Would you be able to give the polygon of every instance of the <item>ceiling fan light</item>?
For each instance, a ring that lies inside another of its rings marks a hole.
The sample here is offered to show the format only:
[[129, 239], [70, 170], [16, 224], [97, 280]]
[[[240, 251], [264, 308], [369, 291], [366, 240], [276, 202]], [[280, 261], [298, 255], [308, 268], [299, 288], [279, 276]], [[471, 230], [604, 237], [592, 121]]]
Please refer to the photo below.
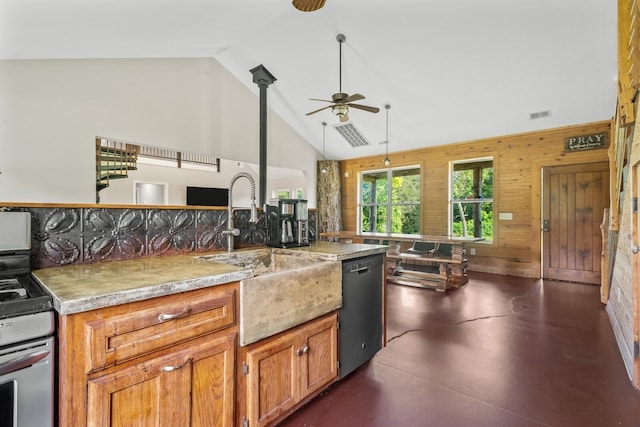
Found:
[[318, 10], [322, 8], [325, 4], [325, 0], [293, 0], [292, 3], [295, 8], [301, 11], [306, 12], [310, 12]]
[[348, 111], [348, 106], [345, 104], [337, 104], [333, 106], [332, 107], [332, 112], [336, 115], [340, 117], [340, 116], [344, 116]]
[[391, 162], [390, 161], [389, 157], [385, 157], [384, 161], [384, 165], [387, 166], [389, 166]]

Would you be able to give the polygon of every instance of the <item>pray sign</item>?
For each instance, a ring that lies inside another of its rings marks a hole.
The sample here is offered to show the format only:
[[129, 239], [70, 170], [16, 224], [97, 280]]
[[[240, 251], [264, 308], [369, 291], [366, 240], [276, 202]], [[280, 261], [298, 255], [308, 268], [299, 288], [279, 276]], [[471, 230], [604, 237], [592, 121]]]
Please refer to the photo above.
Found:
[[608, 135], [605, 131], [601, 133], [588, 135], [576, 136], [565, 138], [565, 151], [568, 152], [604, 148], [608, 147], [607, 146]]

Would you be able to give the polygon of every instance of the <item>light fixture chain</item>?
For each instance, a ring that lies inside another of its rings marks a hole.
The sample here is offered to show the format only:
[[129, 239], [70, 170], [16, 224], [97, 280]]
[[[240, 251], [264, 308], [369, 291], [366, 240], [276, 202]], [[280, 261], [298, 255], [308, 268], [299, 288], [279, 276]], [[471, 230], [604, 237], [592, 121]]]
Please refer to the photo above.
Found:
[[326, 160], [325, 151], [325, 139], [326, 127], [327, 123], [326, 122], [322, 122], [323, 130], [323, 160]]
[[384, 161], [385, 166], [389, 166], [391, 162], [390, 161], [388, 153], [389, 153], [389, 147], [388, 149], [389, 143], [389, 109], [391, 108], [390, 104], [385, 104], [386, 114], [386, 137], [385, 141], [386, 149], [386, 155]]

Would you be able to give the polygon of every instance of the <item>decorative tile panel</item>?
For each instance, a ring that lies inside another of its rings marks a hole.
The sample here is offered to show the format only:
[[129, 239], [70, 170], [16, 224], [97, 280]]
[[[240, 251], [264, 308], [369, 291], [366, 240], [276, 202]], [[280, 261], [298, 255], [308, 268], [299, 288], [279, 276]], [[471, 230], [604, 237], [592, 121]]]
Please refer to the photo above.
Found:
[[134, 209], [112, 209], [88, 208], [83, 210], [84, 233], [84, 262], [92, 262], [110, 260], [135, 258], [143, 256], [147, 253], [146, 237], [147, 233], [146, 226], [146, 211]]
[[156, 255], [181, 253], [195, 251], [196, 247], [195, 225], [196, 225], [196, 211], [192, 210], [169, 210], [155, 209], [148, 212], [148, 246], [149, 254]]
[[32, 223], [32, 257], [39, 260], [41, 264], [52, 266], [74, 264], [82, 259], [82, 232], [81, 209], [69, 208], [57, 208], [49, 209], [36, 208], [26, 210], [31, 213]]
[[249, 223], [251, 215], [250, 210], [236, 210], [234, 213], [234, 225], [241, 231], [237, 241], [236, 247], [248, 247], [265, 245], [267, 241], [266, 219], [265, 215], [261, 212], [258, 213], [258, 223]]
[[[32, 247], [31, 252], [32, 268], [36, 269], [55, 266], [111, 261], [158, 255], [169, 255], [182, 253], [223, 251], [226, 247], [226, 237], [222, 232], [227, 229], [227, 212], [222, 210], [103, 208], [98, 206], [82, 208], [64, 207], [4, 207], [0, 206], [0, 210], [25, 211], [31, 214]], [[236, 248], [246, 248], [267, 245], [266, 216], [258, 211], [258, 223], [249, 223], [250, 209], [234, 209], [234, 226], [240, 229], [240, 235], [235, 238]], [[316, 241], [317, 211], [309, 210], [309, 240]]]
[[197, 251], [212, 251], [221, 250], [226, 247], [226, 237], [222, 233], [227, 227], [227, 211], [222, 211], [203, 210], [197, 212], [197, 224], [196, 228], [197, 240]]

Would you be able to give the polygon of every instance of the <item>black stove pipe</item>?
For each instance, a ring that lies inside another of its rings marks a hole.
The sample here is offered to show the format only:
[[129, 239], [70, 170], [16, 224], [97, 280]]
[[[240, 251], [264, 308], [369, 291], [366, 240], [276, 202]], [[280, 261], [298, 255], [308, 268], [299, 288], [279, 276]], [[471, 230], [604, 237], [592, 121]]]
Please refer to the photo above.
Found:
[[260, 92], [259, 102], [260, 106], [259, 122], [260, 136], [259, 134], [260, 146], [259, 169], [259, 206], [264, 206], [266, 203], [267, 179], [267, 90], [268, 86], [277, 80], [262, 64], [250, 70], [253, 75], [253, 82], [258, 85]]

